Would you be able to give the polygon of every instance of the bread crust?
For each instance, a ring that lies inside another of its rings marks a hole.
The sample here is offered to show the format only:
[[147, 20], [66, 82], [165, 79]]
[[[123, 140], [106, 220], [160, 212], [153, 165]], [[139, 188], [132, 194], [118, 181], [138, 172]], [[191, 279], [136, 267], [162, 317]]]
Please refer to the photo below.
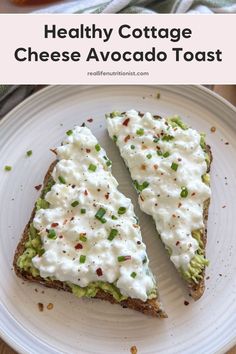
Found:
[[[34, 218], [36, 211], [36, 207], [34, 207], [29, 221], [24, 230], [21, 238], [16, 249], [14, 256], [13, 264], [14, 270], [17, 276], [23, 279], [43, 285], [47, 287], [52, 288], [59, 290], [63, 290], [71, 293], [72, 289], [64, 282], [56, 280], [48, 280], [43, 278], [39, 276], [33, 277], [31, 273], [25, 271], [18, 267], [17, 262], [18, 258], [22, 255], [25, 249], [25, 244], [28, 240], [29, 230], [30, 225]], [[139, 299], [135, 299], [129, 298], [120, 302], [116, 301], [111, 294], [107, 293], [103, 290], [99, 290], [94, 298], [102, 300], [108, 301], [113, 304], [118, 304], [125, 308], [129, 308], [140, 312], [144, 314], [156, 317], [166, 318], [167, 316], [158, 297], [153, 299], [148, 299], [145, 303]], [[51, 176], [51, 174], [57, 162], [58, 161], [54, 161], [50, 166], [44, 178], [42, 191], [47, 184]]]
[[[205, 290], [205, 267], [201, 273], [202, 277], [198, 284], [197, 284], [193, 282], [188, 282], [188, 286], [190, 293], [191, 296], [195, 301], [199, 299], [203, 294]], [[210, 202], [210, 198], [204, 202], [203, 209], [204, 230], [201, 233], [201, 241], [203, 242], [204, 248], [203, 253], [205, 257], [206, 254], [207, 232], [207, 224], [209, 209]], [[210, 171], [211, 165], [213, 158], [212, 152], [210, 146], [206, 144], [206, 153], [208, 154], [209, 158], [209, 165], [207, 171], [208, 174]]]

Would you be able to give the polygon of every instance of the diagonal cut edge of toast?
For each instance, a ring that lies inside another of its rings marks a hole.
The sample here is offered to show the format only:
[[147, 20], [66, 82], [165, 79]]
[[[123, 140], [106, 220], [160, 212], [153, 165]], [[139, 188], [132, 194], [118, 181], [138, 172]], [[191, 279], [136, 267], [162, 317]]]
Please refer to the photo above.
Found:
[[[13, 264], [14, 270], [17, 276], [21, 278], [32, 282], [39, 283], [47, 287], [52, 288], [59, 290], [63, 290], [68, 292], [72, 292], [72, 289], [64, 282], [56, 280], [51, 280], [45, 279], [39, 276], [33, 277], [31, 273], [25, 271], [18, 267], [17, 262], [18, 258], [22, 255], [25, 250], [25, 244], [28, 240], [29, 231], [30, 223], [32, 222], [36, 212], [36, 206], [32, 212], [30, 219], [24, 230], [20, 241], [15, 252], [14, 257]], [[144, 314], [162, 318], [167, 318], [167, 313], [166, 315], [158, 296], [157, 298], [149, 299], [145, 302], [139, 299], [133, 299], [129, 297], [125, 300], [119, 302], [115, 300], [112, 295], [102, 290], [99, 290], [94, 298], [103, 300], [108, 301], [113, 304], [118, 304], [125, 308], [129, 308], [140, 312]], [[53, 169], [57, 162], [58, 161], [54, 161], [50, 166], [44, 178], [42, 191], [47, 184], [51, 176]]]
[[[188, 286], [190, 293], [191, 297], [195, 300], [198, 300], [203, 294], [205, 290], [205, 268], [204, 268], [201, 274], [202, 275], [202, 279], [200, 280], [198, 284], [197, 284], [193, 282], [188, 282]], [[207, 234], [207, 224], [210, 201], [210, 198], [204, 202], [203, 209], [204, 230], [202, 230], [201, 235], [201, 242], [202, 240], [204, 246], [203, 255], [205, 256], [206, 252]], [[206, 153], [209, 157], [209, 165], [207, 171], [208, 174], [210, 171], [211, 165], [213, 158], [212, 152], [210, 146], [206, 145], [205, 151]]]

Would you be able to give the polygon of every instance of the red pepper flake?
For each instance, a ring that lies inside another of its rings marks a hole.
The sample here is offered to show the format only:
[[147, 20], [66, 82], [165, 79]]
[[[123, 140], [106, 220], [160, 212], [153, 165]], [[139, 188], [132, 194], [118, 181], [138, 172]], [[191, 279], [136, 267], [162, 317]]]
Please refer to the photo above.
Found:
[[174, 218], [176, 218], [176, 215], [174, 214], [171, 216]]
[[38, 184], [40, 185], [36, 185], [34, 188], [38, 191], [41, 189], [42, 185], [43, 184]]
[[70, 221], [73, 221], [74, 219], [74, 217], [75, 216], [71, 217]]
[[156, 164], [153, 166], [156, 171], [158, 169], [158, 165]]
[[229, 142], [225, 142], [225, 145], [229, 145]]
[[184, 303], [185, 306], [188, 306], [189, 304], [189, 302], [185, 300]]
[[126, 142], [131, 138], [130, 135], [128, 135], [124, 138], [124, 142]]
[[143, 202], [144, 200], [144, 199], [140, 194], [140, 198]]
[[43, 312], [44, 308], [44, 307], [43, 303], [39, 302], [38, 305], [39, 311], [42, 312]]
[[180, 243], [180, 241], [177, 241], [176, 244], [177, 247]]
[[98, 276], [102, 276], [103, 274], [102, 270], [103, 269], [100, 268], [96, 269], [96, 272]]
[[64, 226], [66, 224], [68, 220], [66, 218], [63, 223]]
[[51, 227], [56, 227], [60, 224], [56, 223], [53, 223], [52, 222]]
[[75, 249], [80, 250], [78, 249], [83, 249], [83, 245], [79, 243], [75, 245]]
[[105, 193], [105, 198], [108, 199], [109, 199], [109, 193], [110, 195], [109, 191], [106, 195]]
[[57, 154], [57, 153], [56, 149], [50, 149], [51, 153], [52, 151], [56, 156]]
[[146, 170], [146, 165], [144, 164], [141, 165], [141, 170]]
[[86, 148], [86, 152], [89, 153], [91, 152], [91, 149]]
[[124, 120], [123, 124], [124, 126], [128, 126], [130, 119], [131, 118], [128, 118]]
[[191, 195], [191, 196], [195, 196], [196, 194], [194, 191]]
[[88, 195], [88, 191], [86, 189], [84, 192], [85, 197], [86, 196]]
[[156, 146], [156, 149], [159, 150], [160, 150], [160, 146]]
[[213, 134], [216, 130], [216, 127], [212, 126], [210, 130]]
[[137, 244], [140, 245], [141, 243], [141, 241], [137, 241]]
[[178, 206], [179, 209], [182, 205], [182, 203], [179, 203]]
[[62, 239], [63, 237], [63, 235], [59, 235], [59, 238]]
[[180, 158], [178, 158], [179, 163], [181, 161], [183, 160]]
[[137, 354], [138, 352], [137, 348], [135, 345], [130, 348], [130, 353], [133, 354]]
[[133, 224], [134, 229], [135, 228], [139, 228], [139, 225], [137, 224]]
[[93, 121], [93, 120], [94, 119], [90, 118], [86, 120], [90, 123], [94, 122]]

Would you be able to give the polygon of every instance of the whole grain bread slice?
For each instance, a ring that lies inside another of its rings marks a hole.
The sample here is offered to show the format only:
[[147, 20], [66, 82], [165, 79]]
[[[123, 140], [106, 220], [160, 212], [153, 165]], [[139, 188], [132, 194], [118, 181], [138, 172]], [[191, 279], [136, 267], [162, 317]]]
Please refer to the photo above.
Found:
[[[14, 269], [17, 276], [25, 280], [41, 284], [47, 287], [52, 288], [59, 290], [63, 290], [68, 292], [72, 292], [72, 290], [66, 283], [57, 280], [53, 280], [45, 279], [39, 276], [34, 277], [31, 273], [23, 270], [17, 265], [17, 261], [20, 256], [24, 253], [25, 249], [25, 245], [29, 238], [29, 229], [30, 225], [34, 218], [36, 210], [36, 206], [32, 212], [30, 219], [24, 230], [20, 241], [16, 249], [14, 257], [13, 264]], [[118, 304], [125, 308], [129, 308], [140, 312], [144, 314], [162, 318], [168, 317], [163, 308], [158, 296], [156, 298], [148, 299], [145, 303], [139, 299], [128, 298], [120, 302], [116, 301], [112, 295], [102, 290], [99, 290], [94, 298], [98, 299], [108, 301], [113, 304]], [[55, 165], [56, 165], [57, 161], [54, 161], [50, 166], [45, 176], [42, 189], [46, 187], [51, 177], [51, 174]]]

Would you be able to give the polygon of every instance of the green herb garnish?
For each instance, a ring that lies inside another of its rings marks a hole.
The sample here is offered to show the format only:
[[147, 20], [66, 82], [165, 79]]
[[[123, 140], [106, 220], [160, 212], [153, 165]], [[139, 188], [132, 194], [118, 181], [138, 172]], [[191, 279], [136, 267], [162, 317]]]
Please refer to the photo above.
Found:
[[56, 237], [56, 233], [54, 229], [49, 229], [48, 234], [48, 238], [51, 239], [55, 239]]
[[108, 167], [112, 165], [111, 161], [109, 159], [106, 163], [106, 164]]
[[83, 208], [80, 210], [81, 214], [85, 214], [86, 213], [86, 209], [84, 208]]
[[149, 159], [153, 158], [152, 157], [152, 154], [147, 154], [146, 158], [147, 157]]
[[144, 130], [145, 129], [141, 128], [137, 130], [136, 133], [136, 134], [140, 136], [144, 135]]
[[134, 183], [136, 189], [141, 192], [150, 185], [149, 184], [147, 181], [145, 181], [141, 184], [139, 184], [136, 180], [132, 183]]
[[173, 162], [172, 161], [171, 168], [172, 169], [175, 171], [177, 171], [179, 165], [177, 163]]
[[113, 140], [116, 144], [118, 138], [117, 137], [116, 135], [113, 135]]
[[71, 130], [69, 130], [65, 133], [69, 136], [73, 134], [73, 131]]
[[95, 172], [97, 168], [97, 166], [93, 164], [90, 164], [88, 168], [89, 171]]
[[137, 273], [135, 272], [133, 272], [129, 275], [133, 278], [135, 278], [137, 275]]
[[86, 242], [87, 241], [87, 237], [83, 235], [80, 235], [79, 240], [83, 242]]
[[85, 263], [86, 259], [86, 256], [85, 255], [81, 255], [79, 259], [79, 261], [81, 264]]
[[97, 144], [95, 145], [95, 149], [98, 153], [101, 149], [101, 148], [99, 144]]
[[135, 145], [131, 145], [130, 147], [133, 151], [135, 149]]
[[103, 220], [103, 216], [105, 215], [106, 211], [104, 208], [98, 208], [100, 209], [96, 212], [95, 217], [97, 219], [103, 223], [104, 223], [106, 222], [104, 218]]
[[131, 258], [131, 256], [118, 256], [117, 258], [118, 262], [122, 262], [128, 260], [132, 259]]
[[4, 167], [5, 171], [11, 171], [12, 169], [12, 167], [8, 165]]
[[75, 207], [79, 205], [79, 202], [77, 200], [71, 203], [72, 208], [73, 207]]
[[128, 210], [124, 207], [120, 207], [118, 210], [118, 214], [121, 215], [127, 212], [125, 211]]
[[29, 158], [32, 154], [32, 150], [30, 150], [26, 152], [26, 154]]
[[111, 218], [113, 220], [117, 220], [118, 218], [114, 215], [112, 215]]
[[108, 240], [111, 241], [117, 236], [118, 232], [118, 230], [116, 229], [111, 229], [110, 233], [108, 237]]
[[181, 191], [180, 195], [182, 198], [186, 198], [188, 195], [188, 191], [187, 187], [181, 187]]
[[66, 184], [66, 182], [64, 178], [65, 177], [59, 176], [58, 179], [60, 183], [65, 184]]
[[158, 142], [160, 139], [156, 137], [154, 137], [153, 141], [154, 143], [158, 143]]
[[167, 141], [168, 142], [174, 139], [174, 136], [169, 135], [165, 135], [162, 137], [162, 141]]
[[169, 157], [170, 155], [170, 153], [168, 151], [164, 153], [163, 156], [165, 158]]

